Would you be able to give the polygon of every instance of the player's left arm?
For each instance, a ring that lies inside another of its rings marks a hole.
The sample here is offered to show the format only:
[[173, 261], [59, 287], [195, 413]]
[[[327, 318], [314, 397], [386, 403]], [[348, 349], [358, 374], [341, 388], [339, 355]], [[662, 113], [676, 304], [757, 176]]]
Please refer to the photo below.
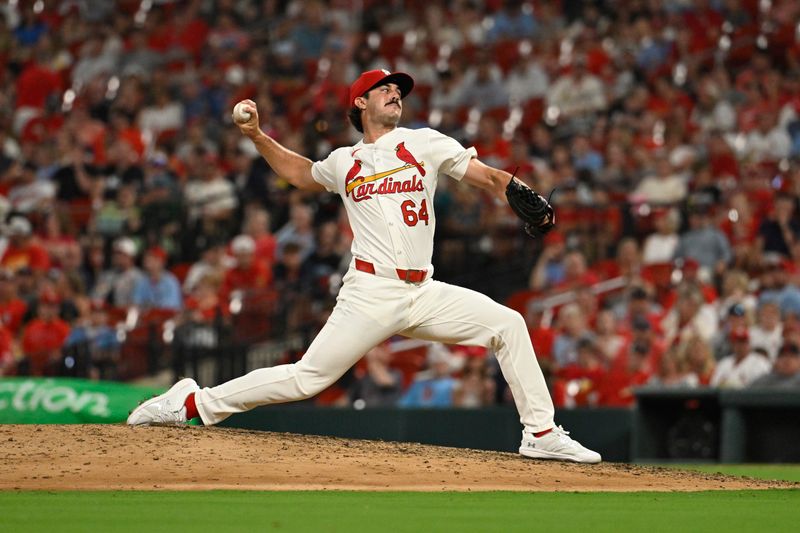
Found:
[[476, 158], [472, 158], [468, 165], [467, 170], [462, 179], [463, 182], [488, 191], [501, 201], [507, 204], [506, 187], [512, 178], [511, 174], [502, 170], [488, 166]]
[[507, 172], [491, 167], [481, 162], [476, 158], [472, 158], [462, 179], [461, 180], [490, 192], [498, 199], [508, 204], [517, 216], [523, 221], [525, 232], [530, 236], [534, 238], [540, 237], [552, 230], [555, 225], [555, 212], [549, 201], [534, 191], [522, 181]]

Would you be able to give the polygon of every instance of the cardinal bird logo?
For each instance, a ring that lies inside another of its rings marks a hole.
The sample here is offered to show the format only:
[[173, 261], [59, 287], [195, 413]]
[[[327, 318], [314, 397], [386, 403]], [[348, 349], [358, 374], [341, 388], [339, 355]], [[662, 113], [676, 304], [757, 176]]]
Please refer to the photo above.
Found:
[[400, 160], [406, 163], [415, 167], [421, 176], [425, 177], [425, 171], [423, 167], [408, 150], [404, 147], [404, 142], [400, 142], [395, 148], [397, 156]]
[[356, 179], [357, 175], [360, 171], [362, 167], [362, 162], [356, 158], [353, 165], [346, 175], [345, 186], [347, 187], [349, 183]]

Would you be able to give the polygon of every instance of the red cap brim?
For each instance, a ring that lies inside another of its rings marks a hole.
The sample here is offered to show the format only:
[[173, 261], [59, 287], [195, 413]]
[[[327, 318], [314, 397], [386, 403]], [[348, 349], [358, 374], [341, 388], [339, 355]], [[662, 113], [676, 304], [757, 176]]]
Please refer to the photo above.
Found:
[[365, 72], [351, 85], [350, 92], [350, 106], [353, 107], [355, 98], [362, 96], [371, 90], [381, 85], [392, 83], [397, 85], [401, 94], [401, 98], [405, 98], [412, 90], [414, 86], [414, 79], [409, 75], [402, 72], [389, 73], [383, 70], [374, 70]]

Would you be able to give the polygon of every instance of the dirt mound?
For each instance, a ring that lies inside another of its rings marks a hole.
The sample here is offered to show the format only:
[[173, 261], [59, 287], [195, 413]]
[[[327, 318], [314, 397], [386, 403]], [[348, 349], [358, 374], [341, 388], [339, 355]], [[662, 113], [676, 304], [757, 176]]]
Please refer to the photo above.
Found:
[[525, 459], [516, 454], [469, 450], [414, 444], [367, 441], [203, 427], [130, 427], [122, 425], [0, 425], [0, 441], [4, 452], [0, 458], [0, 489], [69, 489], [92, 490], [142, 489], [200, 490], [205, 489], [300, 490], [416, 490], [619, 491], [664, 490], [684, 491], [784, 487], [788, 484], [611, 463], [591, 466]]

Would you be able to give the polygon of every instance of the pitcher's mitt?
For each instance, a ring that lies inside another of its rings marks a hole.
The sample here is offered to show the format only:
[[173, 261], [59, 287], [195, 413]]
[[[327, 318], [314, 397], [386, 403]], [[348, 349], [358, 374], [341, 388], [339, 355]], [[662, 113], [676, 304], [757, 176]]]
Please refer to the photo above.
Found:
[[524, 223], [524, 231], [533, 238], [540, 237], [552, 230], [555, 225], [555, 215], [554, 210], [549, 201], [534, 191], [528, 186], [512, 177], [506, 189], [506, 195], [510, 206], [515, 213]]

